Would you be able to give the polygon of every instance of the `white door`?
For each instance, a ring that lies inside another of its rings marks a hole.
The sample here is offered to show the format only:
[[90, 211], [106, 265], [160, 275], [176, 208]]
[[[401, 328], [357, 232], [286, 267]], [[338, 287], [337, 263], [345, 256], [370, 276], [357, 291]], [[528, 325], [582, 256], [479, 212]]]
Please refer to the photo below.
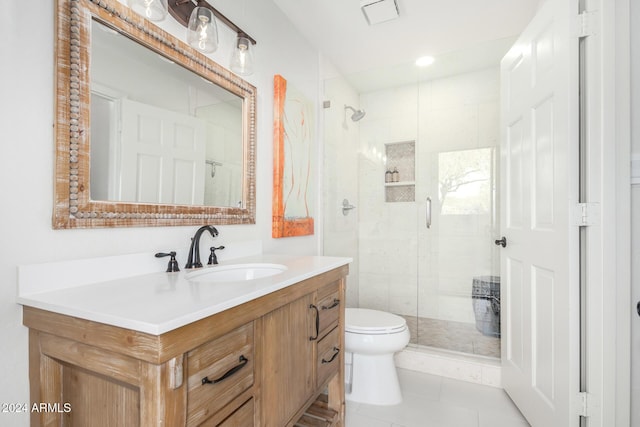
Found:
[[203, 205], [204, 201], [206, 135], [204, 122], [197, 118], [125, 99], [122, 103], [122, 127], [119, 170], [120, 183], [117, 187], [120, 194], [116, 195], [114, 200], [156, 203]]
[[504, 388], [533, 427], [563, 427], [578, 426], [579, 420], [575, 406], [579, 389], [579, 322], [578, 231], [571, 218], [578, 195], [578, 40], [572, 29], [577, 21], [577, 1], [547, 0], [501, 64], [501, 152], [502, 236], [506, 237], [506, 247], [501, 250], [502, 300], [502, 371]]

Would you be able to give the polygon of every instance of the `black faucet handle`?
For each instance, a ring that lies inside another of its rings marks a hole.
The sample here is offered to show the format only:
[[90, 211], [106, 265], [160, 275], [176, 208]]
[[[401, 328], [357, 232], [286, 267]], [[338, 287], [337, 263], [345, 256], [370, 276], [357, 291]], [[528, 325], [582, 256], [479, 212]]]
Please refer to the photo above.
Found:
[[180, 271], [176, 258], [176, 251], [172, 251], [168, 253], [161, 253], [163, 252], [157, 253], [156, 252], [155, 257], [160, 258], [169, 256], [170, 260], [168, 264], [166, 272], [176, 272]]
[[216, 250], [221, 250], [226, 248], [224, 246], [220, 246], [218, 247], [210, 247], [210, 254], [208, 262], [208, 265], [217, 265], [218, 263], [217, 256], [215, 253]]

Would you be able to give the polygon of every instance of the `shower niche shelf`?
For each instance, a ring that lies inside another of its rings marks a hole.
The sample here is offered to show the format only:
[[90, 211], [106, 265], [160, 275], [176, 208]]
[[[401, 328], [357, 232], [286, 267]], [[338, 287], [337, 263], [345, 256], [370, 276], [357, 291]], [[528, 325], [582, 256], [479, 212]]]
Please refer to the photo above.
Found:
[[411, 186], [415, 186], [415, 181], [401, 181], [397, 182], [393, 182], [385, 183], [385, 187], [394, 187]]
[[390, 203], [397, 202], [415, 202], [415, 141], [403, 141], [401, 142], [394, 142], [385, 144], [385, 150], [387, 170], [398, 171], [397, 181], [393, 182], [385, 182], [385, 201]]

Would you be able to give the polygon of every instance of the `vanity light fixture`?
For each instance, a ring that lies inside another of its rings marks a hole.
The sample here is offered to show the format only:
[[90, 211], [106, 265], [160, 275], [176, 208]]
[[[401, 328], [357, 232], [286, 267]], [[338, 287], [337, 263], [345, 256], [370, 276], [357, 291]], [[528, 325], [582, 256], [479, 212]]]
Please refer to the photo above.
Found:
[[152, 21], [162, 21], [166, 16], [168, 8], [167, 4], [167, 0], [128, 0], [128, 5], [133, 11], [146, 18]]
[[204, 0], [168, 0], [168, 11], [174, 18], [188, 29], [188, 41], [191, 46], [205, 53], [212, 53], [217, 47], [217, 33], [215, 21], [220, 21], [237, 33], [237, 43], [233, 53], [230, 68], [239, 75], [250, 75], [253, 71], [253, 61], [251, 49], [251, 44], [255, 45], [256, 41], [216, 9]]
[[243, 35], [238, 35], [236, 47], [233, 52], [230, 65], [231, 70], [238, 74], [244, 76], [253, 74], [253, 54], [251, 48], [249, 39]]
[[187, 42], [193, 47], [205, 53], [211, 53], [217, 50], [218, 44], [218, 35], [216, 22], [212, 11], [205, 7], [196, 6], [191, 13], [187, 29]]

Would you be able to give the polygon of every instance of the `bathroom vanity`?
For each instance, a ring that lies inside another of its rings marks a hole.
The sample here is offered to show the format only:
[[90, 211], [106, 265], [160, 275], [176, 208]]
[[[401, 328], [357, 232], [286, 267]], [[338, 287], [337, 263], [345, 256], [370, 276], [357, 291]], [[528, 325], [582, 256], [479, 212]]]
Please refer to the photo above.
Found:
[[261, 256], [251, 259], [252, 265], [275, 262], [287, 269], [272, 276], [248, 280], [195, 276], [191, 273], [155, 273], [18, 296], [18, 300], [24, 307], [24, 323], [29, 329], [29, 351], [31, 403], [47, 403], [49, 410], [31, 413], [31, 425], [97, 425], [146, 426], [344, 426], [344, 294], [349, 258]]

